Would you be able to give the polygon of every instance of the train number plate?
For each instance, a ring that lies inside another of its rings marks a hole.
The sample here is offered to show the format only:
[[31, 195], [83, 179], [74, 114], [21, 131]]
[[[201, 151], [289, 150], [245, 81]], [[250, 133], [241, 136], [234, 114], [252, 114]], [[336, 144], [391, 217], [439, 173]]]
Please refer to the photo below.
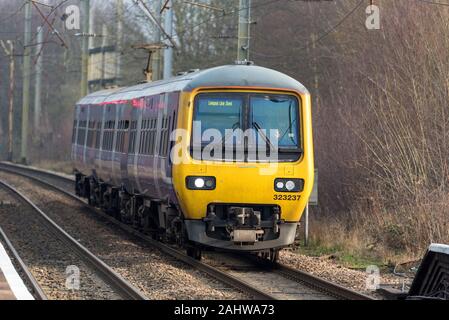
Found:
[[289, 195], [279, 194], [275, 194], [274, 196], [274, 200], [279, 201], [298, 201], [300, 200], [300, 196], [298, 195]]

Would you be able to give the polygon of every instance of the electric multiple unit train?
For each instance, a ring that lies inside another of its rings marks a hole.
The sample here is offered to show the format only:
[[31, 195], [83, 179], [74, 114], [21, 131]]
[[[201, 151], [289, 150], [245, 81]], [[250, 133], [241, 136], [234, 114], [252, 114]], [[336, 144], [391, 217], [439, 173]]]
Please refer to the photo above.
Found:
[[314, 181], [314, 161], [310, 94], [305, 87], [291, 77], [273, 70], [252, 65], [228, 65], [200, 71], [193, 71], [171, 79], [94, 93], [80, 100], [75, 107], [75, 119], [73, 129], [72, 156], [75, 166], [77, 194], [88, 199], [92, 206], [100, 207], [113, 216], [150, 234], [156, 239], [176, 242], [185, 247], [190, 256], [200, 259], [202, 250], [213, 247], [226, 250], [259, 252], [268, 257], [275, 258], [279, 249], [290, 245], [294, 242], [299, 221], [308, 202]]

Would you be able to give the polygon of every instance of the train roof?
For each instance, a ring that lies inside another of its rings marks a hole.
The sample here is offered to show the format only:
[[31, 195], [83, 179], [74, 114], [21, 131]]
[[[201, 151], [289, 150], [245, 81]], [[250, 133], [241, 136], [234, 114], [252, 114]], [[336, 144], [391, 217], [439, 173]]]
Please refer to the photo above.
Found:
[[81, 99], [77, 104], [91, 104], [116, 101], [121, 100], [128, 100], [157, 94], [163, 92], [168, 92], [179, 91], [190, 92], [198, 88], [213, 87], [219, 88], [224, 87], [245, 87], [274, 88], [281, 88], [299, 92], [304, 94], [308, 94], [307, 90], [301, 83], [287, 75], [277, 71], [259, 66], [249, 65], [226, 65], [209, 69], [192, 72], [166, 80], [140, 84], [135, 86], [105, 90], [93, 93]]

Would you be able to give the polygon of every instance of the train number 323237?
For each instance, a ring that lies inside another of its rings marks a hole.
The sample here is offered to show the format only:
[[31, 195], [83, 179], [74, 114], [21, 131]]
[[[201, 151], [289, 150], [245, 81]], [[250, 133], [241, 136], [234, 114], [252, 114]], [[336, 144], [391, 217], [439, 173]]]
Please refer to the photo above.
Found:
[[279, 201], [298, 201], [300, 200], [300, 196], [298, 195], [287, 195], [275, 194], [274, 196], [274, 200]]

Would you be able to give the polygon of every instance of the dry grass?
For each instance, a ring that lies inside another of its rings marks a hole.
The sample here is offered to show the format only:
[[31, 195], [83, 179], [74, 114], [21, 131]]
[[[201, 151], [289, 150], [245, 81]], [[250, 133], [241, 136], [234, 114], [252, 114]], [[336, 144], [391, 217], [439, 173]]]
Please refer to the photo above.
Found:
[[[365, 28], [366, 13], [364, 5], [318, 43], [309, 41], [331, 29], [359, 2], [355, 0], [319, 2], [287, 1], [283, 5], [261, 6], [256, 11], [258, 23], [253, 33], [253, 54], [257, 64], [280, 70], [300, 80], [311, 90], [313, 99], [314, 138], [316, 145], [316, 163], [320, 173], [320, 210], [315, 213], [311, 233], [314, 245], [340, 249], [354, 255], [373, 257], [387, 262], [419, 257], [431, 241], [449, 243], [449, 105], [449, 7], [433, 6], [422, 2], [406, 0], [379, 0], [375, 3], [381, 7], [381, 30], [369, 31]], [[37, 152], [33, 160], [42, 159], [36, 166], [69, 173], [72, 168], [68, 162], [43, 161], [46, 159], [67, 159], [70, 151], [71, 121], [72, 113], [62, 112], [58, 107], [68, 103], [58, 103], [57, 112], [50, 116], [52, 130], [42, 142], [36, 141], [33, 146]], [[179, 65], [191, 65], [193, 61], [188, 54], [179, 57]], [[186, 42], [200, 44], [188, 38], [186, 33]], [[205, 52], [193, 47], [192, 52]]]
[[343, 252], [350, 255], [374, 260], [380, 263], [392, 265], [421, 258], [426, 249], [430, 243], [449, 243], [449, 222], [448, 218], [449, 206], [449, 193], [436, 193], [429, 195], [423, 190], [423, 196], [400, 206], [387, 208], [381, 199], [374, 196], [370, 198], [371, 202], [364, 205], [358, 204], [348, 213], [332, 217], [328, 214], [313, 218], [311, 224], [312, 245]]
[[[312, 225], [313, 242], [318, 246], [340, 248], [348, 253], [377, 258], [387, 262], [395, 262], [420, 257], [431, 242], [449, 243], [449, 108], [449, 62], [445, 53], [449, 52], [449, 8], [439, 10], [425, 5], [400, 0], [395, 1], [379, 1], [382, 17], [382, 30], [368, 32], [360, 27], [360, 20], [349, 23], [339, 31], [345, 35], [345, 42], [339, 42], [330, 58], [334, 60], [334, 66], [329, 73], [330, 80], [323, 78], [321, 93], [329, 89], [329, 94], [320, 97], [323, 102], [317, 116], [317, 164], [320, 169], [320, 191], [326, 195]], [[332, 129], [325, 132], [320, 128], [323, 124]], [[334, 87], [334, 83], [340, 83], [340, 88]]]

